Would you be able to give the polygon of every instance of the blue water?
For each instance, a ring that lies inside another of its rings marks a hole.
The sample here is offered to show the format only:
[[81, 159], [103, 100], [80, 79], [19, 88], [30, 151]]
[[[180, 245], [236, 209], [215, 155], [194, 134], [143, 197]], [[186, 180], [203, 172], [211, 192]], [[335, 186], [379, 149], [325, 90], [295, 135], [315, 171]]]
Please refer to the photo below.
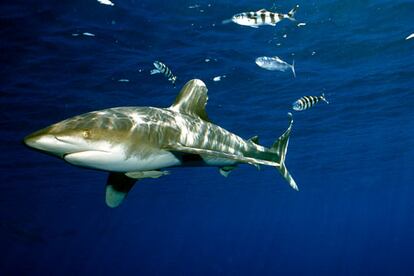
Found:
[[[414, 1], [387, 0], [367, 1], [191, 1], [114, 1], [115, 7], [106, 6], [94, 1], [39, 1], [1, 1], [0, 8], [0, 225], [0, 275], [305, 275], [414, 275], [414, 185], [414, 40], [404, 40], [414, 29], [413, 19]], [[62, 161], [24, 147], [21, 142], [24, 135], [68, 117], [93, 110], [126, 105], [167, 107], [172, 103], [181, 86], [193, 77], [203, 79], [209, 89], [208, 114], [212, 121], [245, 138], [260, 134], [261, 144], [269, 146], [287, 127], [292, 102], [301, 96], [325, 94], [331, 105], [322, 103], [306, 111], [294, 113], [295, 122], [285, 163], [299, 186], [300, 192], [293, 191], [274, 168], [264, 167], [259, 172], [253, 166], [239, 166], [226, 180], [213, 168], [176, 168], [167, 177], [142, 181], [134, 187], [124, 204], [116, 209], [108, 209], [103, 201], [106, 173], [73, 167]], [[267, 26], [256, 29], [221, 22], [236, 13], [264, 8], [287, 12], [296, 4], [300, 4], [295, 23], [286, 20], [273, 27]], [[295, 60], [297, 79], [289, 72], [267, 71], [254, 64], [257, 56], [277, 56], [288, 62]], [[179, 78], [176, 89], [162, 75], [149, 75], [154, 60], [164, 61]], [[213, 81], [213, 77], [227, 75], [218, 82]], [[73, 35], [91, 32], [96, 36]], [[297, 27], [299, 22], [306, 22], [307, 26]]]

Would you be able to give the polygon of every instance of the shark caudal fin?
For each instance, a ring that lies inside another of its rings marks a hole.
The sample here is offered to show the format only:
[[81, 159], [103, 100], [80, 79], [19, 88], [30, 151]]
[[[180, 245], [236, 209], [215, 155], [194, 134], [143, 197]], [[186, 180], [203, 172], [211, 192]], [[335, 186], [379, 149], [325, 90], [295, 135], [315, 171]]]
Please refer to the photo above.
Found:
[[299, 9], [299, 5], [296, 5], [294, 8], [289, 11], [287, 15], [285, 15], [285, 18], [287, 18], [292, 21], [296, 21], [295, 17], [294, 17], [296, 12], [297, 12], [298, 7]]
[[271, 152], [276, 153], [276, 157], [273, 161], [277, 162], [281, 165], [278, 168], [279, 171], [284, 178], [294, 190], [299, 190], [297, 185], [296, 183], [288, 171], [285, 165], [285, 160], [291, 131], [293, 123], [292, 113], [288, 113], [290, 121], [289, 125], [286, 131], [277, 139], [273, 145], [270, 150]]

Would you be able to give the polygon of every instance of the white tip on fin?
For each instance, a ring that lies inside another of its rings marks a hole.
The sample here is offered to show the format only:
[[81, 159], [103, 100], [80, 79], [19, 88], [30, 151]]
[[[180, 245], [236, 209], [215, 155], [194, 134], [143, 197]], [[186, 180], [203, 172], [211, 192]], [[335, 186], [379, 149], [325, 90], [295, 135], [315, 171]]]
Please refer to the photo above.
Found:
[[208, 90], [204, 82], [198, 79], [193, 79], [186, 83], [180, 92], [176, 99], [174, 104], [169, 108], [177, 112], [178, 112], [193, 116], [197, 116], [206, 121], [209, 121], [205, 108], [208, 100], [207, 92]]
[[118, 207], [123, 201], [126, 197], [128, 193], [136, 182], [136, 180], [127, 177], [121, 173], [110, 173], [107, 180], [105, 201], [108, 207], [113, 208]]
[[233, 170], [235, 169], [235, 166], [227, 166], [223, 167], [220, 167], [219, 170], [220, 174], [225, 177], [227, 178], [232, 171]]

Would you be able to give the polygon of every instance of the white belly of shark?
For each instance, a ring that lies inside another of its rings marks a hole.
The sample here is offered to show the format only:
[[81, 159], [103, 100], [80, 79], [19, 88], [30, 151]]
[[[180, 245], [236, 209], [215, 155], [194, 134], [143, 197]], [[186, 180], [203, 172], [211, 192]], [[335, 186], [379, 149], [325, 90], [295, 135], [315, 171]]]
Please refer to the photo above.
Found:
[[139, 155], [130, 157], [126, 155], [123, 147], [116, 147], [108, 151], [83, 151], [64, 155], [64, 160], [73, 165], [106, 171], [119, 172], [125, 172], [148, 171], [157, 170], [169, 167], [178, 166], [182, 163], [175, 155], [167, 151], [161, 151], [155, 152], [149, 156], [144, 158], [140, 157]]
[[285, 163], [286, 154], [293, 121], [291, 117], [289, 127], [275, 142], [269, 149], [259, 145], [258, 136], [245, 140], [234, 134], [210, 122], [205, 109], [207, 101], [207, 88], [201, 80], [194, 79], [188, 82], [180, 92], [172, 106], [168, 108], [136, 107], [123, 107], [91, 112], [73, 117], [40, 130], [25, 137], [24, 142], [28, 146], [63, 159], [69, 163], [76, 166], [100, 170], [109, 172], [106, 188], [106, 202], [109, 207], [116, 207], [120, 205], [137, 180], [144, 178], [157, 178], [168, 174], [165, 168], [180, 166], [217, 166], [223, 176], [227, 176], [239, 164], [248, 164], [256, 166], [265, 165], [275, 167], [282, 175], [292, 188], [298, 190], [297, 185], [286, 168]]

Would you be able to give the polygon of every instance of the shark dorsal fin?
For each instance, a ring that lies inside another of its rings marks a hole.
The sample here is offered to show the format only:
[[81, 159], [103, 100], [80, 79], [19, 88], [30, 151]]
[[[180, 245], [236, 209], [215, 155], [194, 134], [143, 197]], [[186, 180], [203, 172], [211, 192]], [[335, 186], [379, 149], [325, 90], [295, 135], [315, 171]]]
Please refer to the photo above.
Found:
[[255, 144], [259, 145], [259, 136], [255, 135], [257, 136], [254, 136], [248, 139], [248, 141], [253, 142]]
[[205, 108], [208, 98], [207, 92], [207, 88], [203, 81], [197, 79], [193, 79], [186, 83], [180, 92], [176, 99], [174, 104], [169, 108], [177, 112], [178, 112], [193, 116], [197, 116], [206, 121], [209, 121]]

